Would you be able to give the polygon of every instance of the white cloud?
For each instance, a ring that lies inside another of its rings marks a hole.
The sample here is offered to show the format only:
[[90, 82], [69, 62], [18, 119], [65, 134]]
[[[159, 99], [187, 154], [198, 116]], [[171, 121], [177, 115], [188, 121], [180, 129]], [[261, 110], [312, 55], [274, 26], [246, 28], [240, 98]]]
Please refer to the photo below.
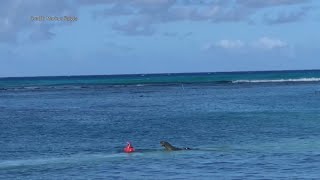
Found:
[[241, 5], [252, 8], [263, 8], [279, 6], [287, 6], [292, 5], [303, 4], [310, 3], [310, 0], [237, 0], [236, 2]]
[[260, 49], [267, 50], [272, 50], [289, 47], [288, 43], [279, 39], [268, 37], [262, 37], [258, 39], [250, 43], [251, 42], [248, 42], [240, 40], [231, 40], [225, 39], [218, 41], [214, 43], [209, 43], [204, 46], [205, 51], [206, 50], [217, 49], [222, 49], [235, 50], [240, 49], [248, 51], [256, 49], [256, 50]]
[[257, 41], [252, 44], [253, 46], [253, 47], [265, 49], [271, 49], [284, 48], [288, 46], [289, 45], [285, 42], [281, 40], [273, 38], [267, 37], [261, 37], [261, 38], [257, 40]]
[[2, 0], [0, 3], [0, 42], [12, 43], [16, 43], [18, 39], [18, 35], [22, 33], [38, 31], [35, 33], [27, 34], [31, 40], [37, 39], [38, 40], [47, 40], [52, 38], [55, 34], [51, 32], [52, 28], [58, 26], [70, 25], [70, 22], [52, 23], [48, 21], [32, 21], [31, 18], [33, 16], [55, 16], [59, 17], [64, 16], [77, 16], [77, 9], [71, 1], [62, 1], [58, 0], [44, 1], [39, 0], [35, 1], [9, 0]]
[[[95, 13], [107, 20], [111, 16], [128, 16], [126, 20], [115, 19], [117, 24], [122, 24], [122, 26], [112, 26], [112, 29], [127, 35], [142, 35], [149, 36], [154, 34], [157, 30], [156, 26], [160, 24], [164, 24], [172, 22], [190, 21], [199, 22], [209, 22], [213, 23], [228, 22], [246, 22], [251, 23], [255, 20], [254, 16], [258, 14], [261, 9], [272, 7], [287, 7], [295, 5], [300, 6], [311, 4], [310, 0], [246, 0], [231, 0], [229, 1], [223, 0], [144, 0], [81, 0], [76, 1], [82, 5], [97, 5], [95, 4], [105, 5], [106, 9], [101, 13]], [[263, 16], [263, 22], [271, 25], [285, 23], [295, 22], [302, 19], [301, 17], [307, 15], [308, 11], [306, 10], [301, 13], [300, 11], [291, 13], [287, 15], [280, 15], [276, 14], [267, 18]], [[143, 29], [142, 31], [138, 31], [137, 29]], [[146, 19], [150, 19], [147, 22]]]
[[[219, 23], [222, 22], [253, 22], [256, 15], [261, 18], [264, 23], [271, 25], [295, 22], [304, 19], [312, 8], [307, 8], [313, 5], [311, 0], [231, 0], [229, 1], [223, 0], [129, 0], [64, 0], [66, 1], [56, 0], [47, 1], [39, 0], [29, 1], [17, 0], [0, 0], [0, 42], [10, 43], [18, 41], [19, 35], [27, 31], [34, 31], [34, 29], [41, 31], [40, 37], [35, 37], [39, 33], [34, 33], [30, 39], [35, 38], [39, 40], [48, 40], [53, 38], [55, 34], [52, 32], [53, 28], [59, 26], [69, 25], [72, 23], [59, 23], [41, 22], [40, 26], [48, 26], [37, 29], [36, 22], [30, 22], [30, 16], [77, 16], [78, 12], [81, 7], [94, 6], [100, 6], [94, 11], [94, 15], [103, 19], [114, 19], [115, 23], [110, 28], [117, 32], [127, 35], [149, 36], [157, 33], [157, 25], [166, 23], [187, 21]], [[268, 15], [260, 16], [261, 9], [281, 6], [287, 11], [274, 13], [268, 11]], [[287, 10], [291, 6], [297, 6], [297, 8]]]
[[243, 41], [237, 40], [221, 40], [214, 45], [217, 47], [218, 47], [226, 49], [234, 49], [241, 48], [245, 46], [245, 43], [241, 42]]

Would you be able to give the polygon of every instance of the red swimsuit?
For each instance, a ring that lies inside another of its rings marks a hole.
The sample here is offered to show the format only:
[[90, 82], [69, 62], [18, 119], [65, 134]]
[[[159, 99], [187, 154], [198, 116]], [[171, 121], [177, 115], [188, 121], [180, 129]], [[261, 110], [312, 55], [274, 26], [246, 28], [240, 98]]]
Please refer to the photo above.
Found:
[[129, 153], [131, 153], [135, 151], [134, 147], [133, 147], [129, 142], [125, 148], [124, 147], [124, 152]]

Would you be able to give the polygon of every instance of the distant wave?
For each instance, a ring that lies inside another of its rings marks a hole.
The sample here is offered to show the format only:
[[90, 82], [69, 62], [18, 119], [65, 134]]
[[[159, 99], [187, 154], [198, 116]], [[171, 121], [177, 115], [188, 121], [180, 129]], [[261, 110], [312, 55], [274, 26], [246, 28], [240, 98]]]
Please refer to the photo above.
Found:
[[171, 86], [194, 85], [221, 85], [230, 84], [253, 83], [278, 83], [293, 82], [291, 83], [300, 82], [320, 82], [320, 78], [313, 77], [311, 78], [303, 78], [281, 79], [255, 79], [251, 80], [247, 79], [233, 80], [210, 80], [210, 79], [195, 81], [188, 81], [186, 80], [182, 82], [181, 81], [163, 82], [148, 82], [130, 83], [106, 84], [101, 83], [93, 84], [88, 83], [88, 84], [84, 83], [80, 84], [72, 84], [52, 85], [34, 85], [28, 86], [4, 87], [0, 87], [0, 91], [31, 91], [54, 90], [63, 90], [94, 89], [98, 89], [126, 87], [132, 87], [143, 88], [146, 86]]
[[270, 80], [272, 79], [267, 80], [269, 79], [255, 80], [237, 80], [231, 82], [233, 83], [273, 83], [290, 82], [316, 82], [320, 81], [320, 78], [298, 78], [296, 79], [276, 79]]
[[68, 85], [67, 84], [61, 85], [53, 85], [27, 86], [7, 87], [0, 87], [0, 92], [3, 91], [31, 91], [52, 90], [66, 90], [70, 89], [74, 90], [79, 89], [97, 89], [114, 88], [133, 87], [142, 88], [146, 86], [180, 86], [183, 84], [219, 84], [232, 83], [232, 81], [214, 81], [210, 82], [155, 82], [151, 83], [147, 82], [132, 83], [128, 84], [129, 83], [117, 84], [96, 84], [76, 85], [72, 84]]

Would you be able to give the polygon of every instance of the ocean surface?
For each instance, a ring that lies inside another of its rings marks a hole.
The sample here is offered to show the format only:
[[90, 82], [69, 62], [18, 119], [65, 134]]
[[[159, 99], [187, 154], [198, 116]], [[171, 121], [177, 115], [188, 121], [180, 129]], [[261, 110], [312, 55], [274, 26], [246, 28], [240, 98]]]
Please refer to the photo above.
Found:
[[[320, 179], [320, 71], [290, 71], [211, 73], [98, 76], [42, 77], [8, 78], [0, 78], [0, 179], [210, 179]], [[163, 139], [178, 147], [189, 147], [195, 150], [167, 152], [159, 144]], [[130, 154], [122, 153], [127, 141], [131, 142], [137, 151]]]

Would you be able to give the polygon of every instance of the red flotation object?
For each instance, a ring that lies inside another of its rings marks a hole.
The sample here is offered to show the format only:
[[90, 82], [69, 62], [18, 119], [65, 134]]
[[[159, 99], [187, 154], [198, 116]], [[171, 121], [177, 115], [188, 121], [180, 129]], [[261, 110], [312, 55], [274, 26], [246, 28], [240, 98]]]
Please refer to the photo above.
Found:
[[134, 147], [132, 146], [130, 142], [127, 142], [127, 146], [124, 148], [124, 152], [129, 153], [131, 153], [135, 151]]

